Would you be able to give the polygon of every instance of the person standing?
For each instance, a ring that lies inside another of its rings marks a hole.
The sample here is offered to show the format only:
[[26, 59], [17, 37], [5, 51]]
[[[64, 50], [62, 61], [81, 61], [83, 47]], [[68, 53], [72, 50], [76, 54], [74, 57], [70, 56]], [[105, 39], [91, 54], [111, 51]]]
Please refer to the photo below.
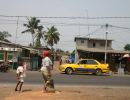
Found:
[[23, 65], [23, 62], [21, 60], [18, 64], [18, 67], [16, 71], [17, 76], [16, 76], [18, 81], [17, 82], [15, 89], [15, 91], [21, 91], [23, 83], [24, 83], [24, 78], [26, 75], [26, 64]]
[[54, 84], [52, 78], [52, 71], [51, 73], [52, 69], [52, 64], [53, 66], [51, 59], [49, 57], [49, 51], [44, 51], [43, 54], [42, 64], [41, 69], [42, 75], [44, 80], [44, 84], [45, 83], [43, 88], [43, 92], [47, 92], [48, 90], [48, 88], [53, 88], [54, 90]]

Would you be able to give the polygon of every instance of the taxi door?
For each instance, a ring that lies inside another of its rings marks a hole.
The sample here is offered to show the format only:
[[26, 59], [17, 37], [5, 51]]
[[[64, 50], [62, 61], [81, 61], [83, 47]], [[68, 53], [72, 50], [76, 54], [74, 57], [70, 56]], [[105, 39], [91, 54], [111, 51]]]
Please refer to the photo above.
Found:
[[80, 71], [86, 71], [86, 60], [82, 60], [80, 61], [79, 61], [78, 65], [79, 65], [77, 69], [75, 70]]
[[98, 66], [98, 63], [96, 61], [92, 60], [87, 60], [87, 63], [85, 67], [86, 67], [87, 71], [91, 73], [95, 73], [96, 70]]

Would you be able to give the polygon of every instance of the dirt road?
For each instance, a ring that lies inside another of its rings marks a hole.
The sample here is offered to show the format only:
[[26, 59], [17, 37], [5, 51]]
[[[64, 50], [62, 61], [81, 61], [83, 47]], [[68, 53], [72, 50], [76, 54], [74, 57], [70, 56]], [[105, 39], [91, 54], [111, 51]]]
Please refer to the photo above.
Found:
[[16, 92], [15, 93], [13, 84], [12, 86], [5, 85], [7, 86], [0, 86], [0, 100], [44, 100], [42, 99], [47, 100], [97, 100], [95, 99], [102, 100], [130, 100], [130, 87], [109, 87], [103, 86], [99, 87], [93, 86], [82, 87], [74, 86], [73, 87], [67, 86], [57, 86], [56, 88], [56, 92], [54, 93], [42, 93], [41, 88], [41, 86], [35, 86], [25, 85], [23, 89], [23, 92]]
[[[130, 87], [120, 87], [102, 86], [99, 87], [95, 86], [57, 86], [55, 87], [56, 91], [55, 93], [42, 93], [42, 86], [36, 85], [25, 84], [23, 87], [23, 92], [15, 92], [14, 90], [15, 84], [10, 85], [4, 84], [0, 85], [0, 100], [130, 100]], [[54, 72], [56, 72], [59, 70], [55, 69]]]

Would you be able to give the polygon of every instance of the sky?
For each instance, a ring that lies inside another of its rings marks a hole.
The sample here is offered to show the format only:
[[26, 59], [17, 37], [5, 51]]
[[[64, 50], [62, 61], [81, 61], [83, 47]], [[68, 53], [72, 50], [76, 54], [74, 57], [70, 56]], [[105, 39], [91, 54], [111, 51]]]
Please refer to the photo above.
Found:
[[[44, 27], [44, 30], [47, 30], [47, 27], [50, 27], [54, 25], [58, 30], [60, 34], [60, 40], [57, 45], [54, 46], [55, 49], [60, 48], [66, 51], [72, 51], [75, 49], [75, 45], [74, 38], [78, 36], [84, 37], [99, 38], [103, 38], [105, 39], [106, 28], [105, 27], [106, 24], [111, 25], [117, 27], [108, 27], [108, 38], [113, 40], [113, 44], [112, 47], [117, 50], [123, 50], [123, 48], [126, 44], [130, 43], [130, 38], [129, 40], [130, 35], [130, 11], [129, 13], [130, 5], [130, 0], [0, 0], [0, 26], [0, 31], [8, 31], [12, 36], [9, 40], [14, 43], [22, 44], [23, 45], [28, 45], [31, 41], [32, 43], [31, 35], [29, 34], [22, 34], [21, 32], [27, 28], [22, 25], [27, 21], [26, 17], [13, 17], [16, 16], [25, 16], [38, 17], [38, 19], [40, 19], [41, 23]], [[1, 16], [2, 15], [9, 16], [14, 16], [12, 17], [5, 17]], [[103, 18], [105, 17], [117, 17], [115, 18]], [[126, 17], [124, 18], [116, 18], [118, 17]], [[18, 24], [17, 26], [17, 22], [18, 20]], [[56, 17], [58, 18], [53, 18]], [[65, 17], [67, 18], [62, 18]]]

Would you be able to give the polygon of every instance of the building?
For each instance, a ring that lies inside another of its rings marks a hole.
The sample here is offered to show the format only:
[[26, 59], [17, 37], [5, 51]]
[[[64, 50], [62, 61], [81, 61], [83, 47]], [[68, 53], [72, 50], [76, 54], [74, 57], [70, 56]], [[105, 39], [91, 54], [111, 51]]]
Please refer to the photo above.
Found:
[[[113, 71], [117, 71], [117, 70], [119, 66], [120, 61], [119, 60], [121, 59], [118, 59], [122, 57], [126, 54], [130, 54], [130, 51], [128, 51], [114, 50], [112, 47], [112, 41], [114, 40], [108, 39], [107, 42], [106, 41], [105, 39], [94, 38], [82, 37], [75, 37], [76, 47], [78, 54], [78, 58], [91, 58], [96, 59], [101, 62], [104, 62], [105, 60], [105, 54], [106, 56], [106, 62], [109, 63], [110, 67], [111, 70]], [[126, 67], [127, 71], [130, 71], [129, 62], [127, 63], [125, 63], [125, 68], [126, 66], [127, 68]], [[106, 47], [106, 42], [107, 44], [107, 45]], [[123, 64], [124, 64], [124, 63], [121, 63]], [[122, 65], [123, 67], [124, 65]]]
[[27, 65], [28, 69], [32, 70], [34, 69], [38, 69], [38, 58], [39, 50], [29, 47], [20, 45], [18, 44], [12, 43], [1, 41], [0, 42], [0, 64], [5, 63], [7, 63], [11, 65], [12, 69], [16, 69], [18, 65], [17, 65], [19, 60], [22, 59], [22, 61], [27, 63]]
[[13, 68], [15, 66], [16, 68], [17, 58], [18, 55], [20, 51], [21, 53], [21, 50], [20, 45], [12, 43], [1, 41], [0, 42], [0, 64], [4, 63], [8, 63], [8, 64], [12, 65]]
[[[105, 49], [105, 45], [106, 41], [105, 39], [93, 38], [77, 37], [75, 37], [76, 46], [80, 47], [78, 48], [83, 48], [87, 49], [88, 48], [92, 48], [101, 49], [101, 50]], [[112, 50], [112, 40], [108, 39], [110, 40], [107, 40], [107, 50]]]

